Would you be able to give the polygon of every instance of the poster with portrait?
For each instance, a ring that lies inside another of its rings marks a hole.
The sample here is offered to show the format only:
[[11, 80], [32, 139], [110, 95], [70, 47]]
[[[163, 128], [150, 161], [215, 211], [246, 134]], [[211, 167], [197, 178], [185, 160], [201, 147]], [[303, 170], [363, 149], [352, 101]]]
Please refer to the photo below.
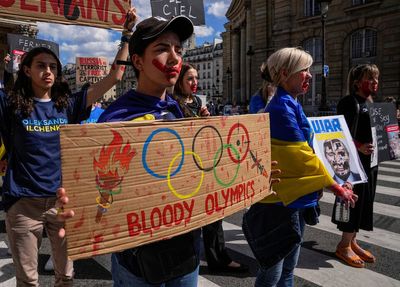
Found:
[[338, 116], [314, 117], [308, 118], [314, 134], [313, 145], [315, 152], [324, 164], [326, 168], [335, 180], [337, 182], [341, 184], [347, 181], [353, 184], [365, 182], [367, 181], [367, 177], [361, 163], [355, 146], [343, 115], [336, 115]]
[[370, 115], [373, 143], [375, 147], [375, 151], [372, 155], [371, 164], [371, 168], [381, 162], [400, 158], [399, 128], [394, 104], [390, 103], [370, 103], [368, 106]]

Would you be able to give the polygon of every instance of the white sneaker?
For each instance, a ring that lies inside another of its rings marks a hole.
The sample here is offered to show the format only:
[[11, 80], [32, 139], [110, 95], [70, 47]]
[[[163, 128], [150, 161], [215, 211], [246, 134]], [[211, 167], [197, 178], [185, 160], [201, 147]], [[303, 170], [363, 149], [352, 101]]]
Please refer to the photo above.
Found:
[[54, 271], [53, 260], [52, 261], [52, 256], [50, 256], [50, 257], [46, 263], [44, 267], [44, 270], [48, 272], [50, 271]]

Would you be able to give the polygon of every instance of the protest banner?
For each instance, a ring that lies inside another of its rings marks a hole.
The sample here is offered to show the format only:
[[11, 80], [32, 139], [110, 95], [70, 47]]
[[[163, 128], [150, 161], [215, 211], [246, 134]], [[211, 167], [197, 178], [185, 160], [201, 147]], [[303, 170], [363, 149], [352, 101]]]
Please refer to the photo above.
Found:
[[61, 149], [63, 185], [69, 197], [69, 202], [64, 208], [74, 210], [75, 216], [66, 222], [66, 230], [69, 258], [78, 259], [121, 250], [172, 237], [193, 230], [230, 215], [253, 204], [270, 194], [270, 147], [269, 118], [268, 114], [184, 119], [170, 121], [140, 121], [79, 125], [67, 125], [61, 127]]
[[391, 103], [369, 103], [368, 105], [370, 117], [373, 141], [375, 147], [374, 152], [372, 155], [371, 164], [371, 168], [381, 162], [400, 158], [399, 128], [396, 113], [395, 105]]
[[169, 19], [175, 16], [182, 15], [186, 16], [192, 21], [195, 26], [205, 25], [205, 16], [204, 9], [203, 0], [151, 0], [152, 17], [158, 16], [167, 19]]
[[108, 59], [105, 57], [76, 57], [76, 83], [77, 87], [82, 87], [86, 82], [91, 84], [95, 83], [99, 81], [107, 75], [109, 71]]
[[314, 134], [313, 147], [317, 155], [324, 164], [326, 168], [335, 180], [337, 182], [341, 184], [347, 181], [353, 184], [359, 183], [367, 181], [367, 177], [361, 163], [349, 130], [343, 115], [338, 115], [336, 116], [314, 117], [308, 118]]
[[63, 24], [84, 25], [102, 28], [112, 28], [121, 29], [126, 12], [130, 7], [130, 1], [125, 0], [101, 1], [85, 1], [87, 0], [77, 1], [66, 0], [52, 1], [24, 0], [2, 0], [0, 3], [0, 18], [4, 18], [22, 20], [30, 20]]
[[8, 66], [8, 70], [14, 73], [19, 70], [19, 65], [21, 61], [21, 56], [25, 53], [36, 47], [45, 47], [51, 50], [59, 57], [59, 46], [57, 43], [45, 40], [37, 39], [24, 36], [20, 34], [12, 34], [8, 33], [7, 36], [7, 42], [9, 46], [11, 58], [10, 64], [9, 62]]

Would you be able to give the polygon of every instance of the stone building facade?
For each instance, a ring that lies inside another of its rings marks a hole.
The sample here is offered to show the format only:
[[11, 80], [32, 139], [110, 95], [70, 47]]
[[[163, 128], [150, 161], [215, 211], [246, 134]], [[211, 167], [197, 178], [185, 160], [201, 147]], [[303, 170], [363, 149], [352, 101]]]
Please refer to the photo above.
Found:
[[[250, 96], [258, 89], [261, 84], [259, 68], [262, 63], [273, 51], [286, 46], [299, 46], [310, 52], [314, 59], [314, 64], [311, 70], [313, 75], [312, 88], [308, 94], [299, 98], [305, 110], [310, 114], [317, 113], [321, 98], [322, 52], [322, 30], [320, 8], [317, 0], [233, 0], [226, 14], [229, 21], [225, 26], [226, 30], [223, 34], [224, 48], [223, 64], [225, 68], [224, 77], [224, 98], [228, 100], [243, 103], [249, 100]], [[329, 67], [329, 73], [326, 79], [327, 93], [327, 102], [333, 110], [339, 98], [346, 94], [346, 81], [348, 72], [352, 65], [363, 63], [376, 63], [381, 71], [378, 101], [388, 96], [399, 97], [400, 93], [400, 6], [398, 0], [335, 0], [330, 3], [325, 24], [325, 62]]]

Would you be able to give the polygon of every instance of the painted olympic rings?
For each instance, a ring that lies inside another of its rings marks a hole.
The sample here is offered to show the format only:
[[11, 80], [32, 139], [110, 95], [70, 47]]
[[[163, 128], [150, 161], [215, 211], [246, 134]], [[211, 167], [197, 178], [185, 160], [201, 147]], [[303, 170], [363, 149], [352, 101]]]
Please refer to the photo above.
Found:
[[218, 149], [215, 156], [214, 157], [214, 167], [216, 161], [217, 155], [219, 151], [219, 149], [223, 148], [232, 149], [237, 156], [236, 164], [237, 163], [236, 171], [235, 175], [232, 180], [227, 183], [225, 183], [218, 177], [216, 172], [216, 168], [213, 169], [215, 179], [220, 185], [224, 187], [228, 187], [232, 185], [232, 184], [236, 179], [237, 178], [240, 166], [240, 160], [239, 162], [240, 155], [238, 151], [233, 145], [229, 144], [224, 144], [223, 146]]
[[215, 127], [211, 126], [204, 126], [198, 130], [193, 139], [192, 146], [193, 155], [193, 159], [197, 167], [201, 170], [203, 170], [207, 172], [213, 170], [219, 163], [222, 157], [223, 151], [223, 149], [222, 148], [218, 149], [221, 150], [220, 154], [216, 163], [214, 163], [212, 167], [208, 167], [204, 168], [199, 165], [194, 154], [195, 152], [195, 143], [198, 136], [201, 131], [206, 128], [210, 128], [214, 130], [217, 134], [220, 140], [221, 147], [223, 147], [223, 141], [221, 136], [219, 132]]
[[[200, 182], [194, 191], [189, 194], [185, 195], [178, 193], [172, 185], [171, 182], [171, 170], [174, 163], [177, 158], [177, 157], [182, 156], [183, 159], [183, 153], [179, 153], [175, 155], [175, 156], [171, 161], [168, 168], [167, 176], [167, 180], [168, 186], [172, 193], [177, 197], [181, 199], [184, 199], [192, 197], [200, 190], [204, 177], [204, 170], [201, 170], [201, 177]], [[200, 164], [201, 169], [202, 167], [202, 161], [199, 155], [191, 151], [186, 151], [185, 154], [187, 155], [191, 155], [194, 157], [196, 157]]]
[[185, 155], [184, 146], [182, 140], [179, 134], [175, 131], [171, 129], [167, 128], [159, 128], [161, 129], [154, 130], [149, 136], [146, 140], [143, 147], [142, 157], [142, 161], [144, 169], [151, 175], [155, 177], [163, 179], [167, 178], [167, 176], [165, 175], [161, 175], [156, 173], [151, 169], [149, 167], [146, 160], [147, 152], [149, 144], [155, 135], [159, 134], [157, 133], [165, 132], [173, 134], [178, 140], [181, 146], [181, 150], [182, 158], [178, 166], [174, 172], [170, 175], [171, 177], [176, 175], [179, 172], [183, 165], [184, 159], [184, 153]]
[[242, 141], [241, 143], [238, 139], [237, 143], [238, 147], [240, 144], [247, 144], [247, 147], [243, 155], [237, 159], [234, 158], [231, 152], [231, 150], [229, 147], [228, 152], [229, 156], [233, 162], [237, 163], [241, 163], [246, 157], [250, 147], [250, 141], [248, 131], [246, 127], [242, 124], [241, 123], [237, 123], [233, 125], [229, 131], [228, 136], [227, 143], [229, 146], [233, 133], [233, 132], [235, 129], [239, 130], [239, 128], [243, 129], [244, 133], [245, 131], [246, 141], [245, 140], [243, 136], [242, 137]]

